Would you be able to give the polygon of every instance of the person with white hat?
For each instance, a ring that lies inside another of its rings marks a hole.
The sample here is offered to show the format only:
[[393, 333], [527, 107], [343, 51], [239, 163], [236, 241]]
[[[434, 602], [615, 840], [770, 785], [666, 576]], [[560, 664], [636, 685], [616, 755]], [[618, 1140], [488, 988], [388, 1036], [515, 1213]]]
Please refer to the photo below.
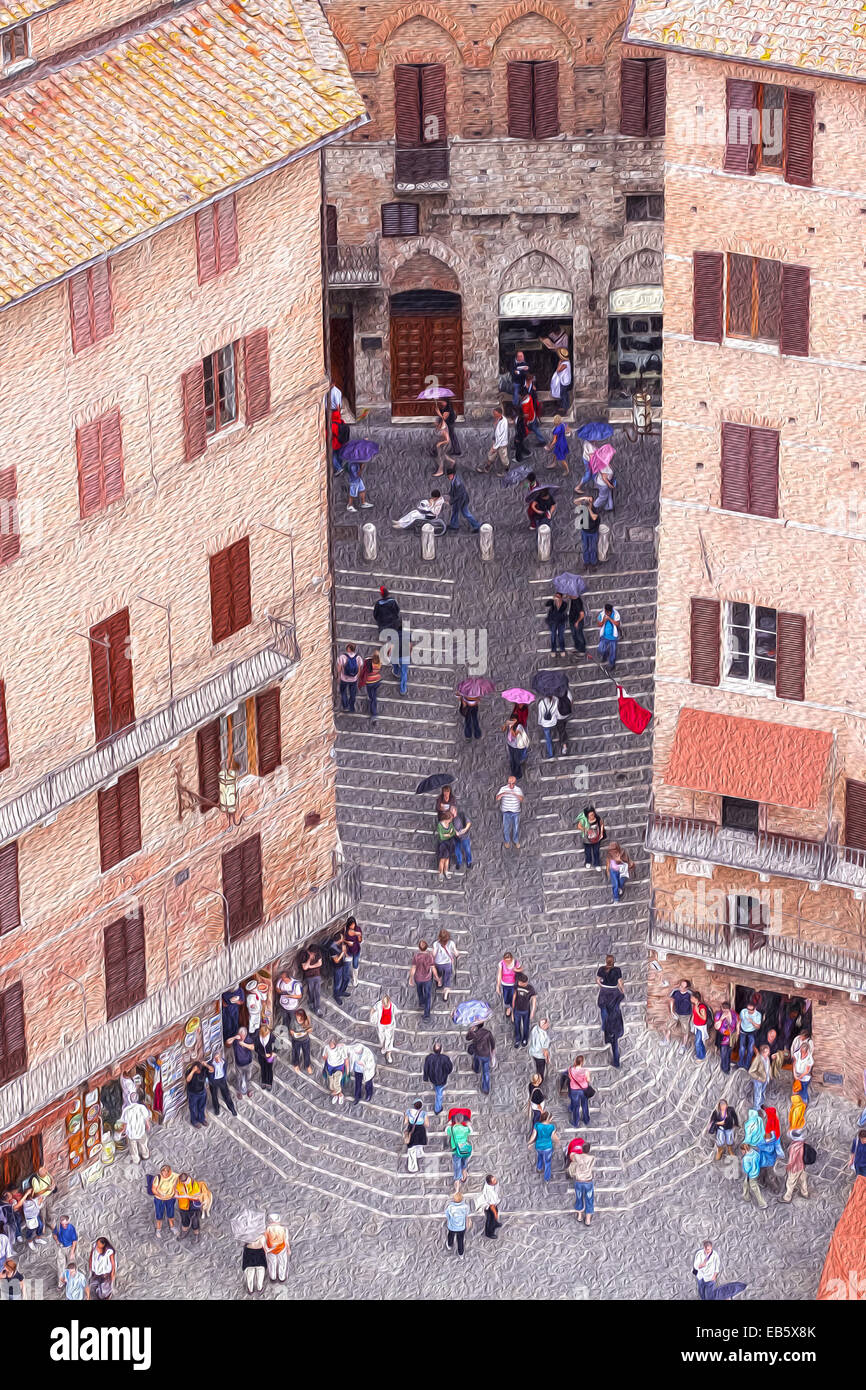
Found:
[[789, 1131], [791, 1143], [788, 1153], [786, 1168], [786, 1184], [784, 1193], [781, 1200], [787, 1204], [791, 1203], [795, 1194], [807, 1199], [809, 1195], [804, 1156], [805, 1150], [804, 1129], [796, 1128]]
[[285, 1282], [287, 1277], [288, 1258], [290, 1253], [290, 1245], [286, 1228], [280, 1221], [278, 1213], [270, 1213], [267, 1217], [267, 1225], [264, 1235], [264, 1244], [268, 1275], [271, 1282]]

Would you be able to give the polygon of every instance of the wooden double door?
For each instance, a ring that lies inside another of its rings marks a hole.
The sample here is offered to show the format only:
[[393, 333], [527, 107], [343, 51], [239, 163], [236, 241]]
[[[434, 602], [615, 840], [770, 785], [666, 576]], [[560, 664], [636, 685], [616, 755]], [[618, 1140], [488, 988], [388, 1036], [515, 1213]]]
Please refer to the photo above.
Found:
[[461, 303], [459, 295], [442, 292], [413, 292], [392, 296], [390, 321], [391, 397], [392, 416], [414, 416], [434, 413], [435, 401], [418, 400], [420, 393], [433, 383], [428, 379], [434, 377], [439, 386], [452, 390], [455, 411], [459, 414], [463, 409], [463, 343]]

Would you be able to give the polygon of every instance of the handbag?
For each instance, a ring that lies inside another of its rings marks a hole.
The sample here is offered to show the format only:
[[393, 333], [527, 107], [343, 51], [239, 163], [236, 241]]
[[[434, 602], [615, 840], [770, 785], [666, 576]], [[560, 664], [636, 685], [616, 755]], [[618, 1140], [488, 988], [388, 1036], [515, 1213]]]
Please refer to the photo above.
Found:
[[592, 1085], [588, 1085], [585, 1089], [585, 1094], [588, 1100], [593, 1098], [596, 1094], [596, 1089]]

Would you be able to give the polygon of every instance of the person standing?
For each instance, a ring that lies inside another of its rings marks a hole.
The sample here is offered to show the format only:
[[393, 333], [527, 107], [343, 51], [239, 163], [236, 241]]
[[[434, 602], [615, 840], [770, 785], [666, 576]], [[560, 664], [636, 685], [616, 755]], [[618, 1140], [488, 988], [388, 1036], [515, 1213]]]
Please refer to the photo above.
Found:
[[612, 1064], [617, 1069], [620, 1065], [619, 1040], [625, 1032], [621, 1009], [624, 996], [624, 987], [621, 970], [617, 967], [613, 956], [607, 956], [604, 965], [599, 967], [596, 978], [599, 988], [597, 1000], [604, 1043], [610, 1047]]
[[547, 611], [545, 620], [550, 632], [551, 652], [555, 655], [557, 651], [565, 653], [565, 629], [569, 613], [569, 602], [561, 592], [555, 592], [554, 596], [546, 601], [546, 607]]
[[562, 416], [567, 416], [569, 412], [572, 381], [572, 371], [567, 348], [561, 348], [558, 352], [558, 361], [550, 383], [550, 393]]
[[559, 756], [568, 756], [568, 721], [573, 711], [573, 707], [570, 697], [566, 691], [556, 697], [557, 709], [556, 734], [560, 747]]
[[600, 855], [601, 845], [606, 833], [604, 822], [599, 816], [593, 805], [584, 807], [577, 819], [577, 828], [581, 835], [584, 854], [584, 868], [590, 868], [601, 871]]
[[487, 455], [485, 464], [480, 466], [479, 472], [487, 472], [498, 462], [503, 473], [507, 472], [509, 468], [508, 450], [509, 434], [508, 421], [501, 407], [496, 407], [493, 412], [494, 426], [492, 445]]
[[866, 1128], [860, 1128], [852, 1143], [848, 1166], [854, 1169], [855, 1176], [866, 1176]]
[[323, 1052], [323, 1068], [332, 1105], [344, 1103], [342, 1088], [343, 1079], [347, 1071], [348, 1063], [348, 1052], [346, 1046], [339, 1042], [337, 1038], [331, 1037]]
[[453, 1064], [449, 1056], [443, 1053], [441, 1041], [435, 1040], [431, 1051], [425, 1059], [423, 1070], [423, 1080], [434, 1087], [434, 1114], [441, 1114], [443, 1107], [443, 1097], [446, 1084], [453, 1069]]
[[408, 1171], [417, 1173], [419, 1169], [419, 1159], [423, 1156], [423, 1152], [427, 1142], [426, 1116], [421, 1099], [416, 1099], [406, 1112], [403, 1118], [403, 1128], [404, 1142], [407, 1148], [407, 1157]]
[[552, 759], [554, 755], [553, 744], [553, 731], [557, 727], [559, 719], [559, 711], [558, 696], [544, 696], [538, 701], [537, 714], [538, 722], [544, 739], [546, 759]]
[[567, 1076], [572, 1124], [574, 1128], [579, 1128], [582, 1120], [585, 1125], [589, 1126], [590, 1122], [588, 1101], [591, 1089], [591, 1080], [589, 1070], [585, 1067], [583, 1054], [577, 1054], [567, 1072]]
[[54, 1221], [53, 1199], [57, 1192], [57, 1187], [51, 1174], [45, 1164], [39, 1164], [30, 1184], [30, 1193], [39, 1203], [41, 1217], [44, 1228], [53, 1229]]
[[756, 1037], [762, 1023], [762, 1014], [758, 1006], [757, 996], [753, 995], [747, 1006], [740, 1011], [739, 1024], [739, 1031], [740, 1037], [738, 1055], [738, 1069], [749, 1069], [754, 1054]]
[[526, 417], [521, 406], [518, 403], [515, 407], [514, 436], [514, 457], [516, 463], [520, 463], [529, 455], [528, 442], [528, 433]]
[[693, 1010], [691, 985], [687, 979], [681, 979], [677, 987], [669, 993], [669, 1011], [672, 1022], [671, 1037], [675, 1032], [681, 1037], [680, 1052], [686, 1053], [692, 1034], [692, 1014]]
[[511, 845], [516, 850], [520, 850], [520, 819], [524, 796], [522, 789], [518, 786], [516, 777], [512, 774], [496, 794], [496, 801], [502, 811], [503, 837], [505, 846]]
[[809, 1030], [803, 1030], [793, 1041], [791, 1047], [792, 1068], [794, 1079], [800, 1082], [800, 1093], [805, 1104], [809, 1104], [809, 1088], [811, 1081], [813, 1066], [813, 1043]]
[[193, 1128], [207, 1127], [206, 1113], [207, 1087], [207, 1064], [201, 1061], [194, 1061], [186, 1068], [185, 1077], [187, 1098], [191, 1124]]
[[550, 1062], [550, 1037], [549, 1033], [550, 1023], [547, 1018], [542, 1018], [532, 1027], [529, 1037], [529, 1056], [534, 1072], [543, 1082], [547, 1066]]
[[456, 1240], [457, 1253], [460, 1258], [464, 1257], [466, 1231], [471, 1227], [471, 1220], [464, 1201], [462, 1192], [458, 1190], [452, 1196], [445, 1210], [446, 1222], [446, 1244], [448, 1251], [452, 1249]]
[[617, 903], [621, 901], [623, 883], [631, 878], [635, 867], [634, 863], [618, 842], [612, 842], [607, 849], [605, 861], [605, 873], [609, 880], [611, 886], [612, 902]]
[[355, 708], [360, 668], [360, 660], [355, 643], [349, 642], [346, 646], [345, 651], [338, 656], [336, 667], [336, 671], [339, 687], [341, 705], [343, 710], [354, 713]]
[[472, 1026], [467, 1033], [467, 1050], [473, 1061], [473, 1072], [481, 1075], [481, 1088], [482, 1094], [489, 1094], [490, 1088], [490, 1074], [495, 1054], [495, 1039], [493, 1034], [483, 1021]]
[[536, 992], [525, 973], [521, 972], [516, 976], [513, 1006], [514, 1036], [514, 1048], [528, 1047], [529, 1041], [530, 1024], [535, 1015], [537, 1004]]
[[746, 1202], [753, 1198], [759, 1208], [765, 1208], [767, 1204], [759, 1185], [759, 1176], [761, 1169], [761, 1156], [757, 1149], [746, 1142], [742, 1147], [743, 1197]]
[[568, 442], [569, 433], [561, 415], [557, 414], [554, 417], [554, 426], [551, 440], [546, 446], [545, 451], [554, 453], [554, 462], [547, 465], [549, 469], [561, 466], [565, 475], [569, 473], [568, 460], [570, 456]]
[[360, 1106], [362, 1095], [364, 1100], [369, 1102], [372, 1098], [374, 1087], [373, 1083], [376, 1069], [375, 1058], [369, 1047], [362, 1043], [356, 1043], [349, 1048], [349, 1061], [352, 1069], [354, 1080], [354, 1107]]
[[351, 970], [351, 982], [353, 986], [357, 986], [358, 980], [360, 955], [363, 942], [363, 935], [355, 917], [351, 915], [343, 927], [343, 936], [345, 943], [347, 959]]
[[239, 1026], [241, 1004], [243, 1003], [243, 994], [239, 988], [227, 991], [222, 996], [221, 1012], [222, 1018], [222, 1029], [224, 1045], [228, 1046], [231, 1038], [237, 1034]]
[[599, 635], [597, 654], [600, 662], [607, 662], [612, 672], [615, 667], [618, 643], [620, 636], [621, 624], [620, 615], [612, 603], [606, 603], [597, 616]]
[[591, 1146], [589, 1142], [578, 1136], [573, 1149], [569, 1144], [570, 1152], [567, 1177], [574, 1182], [575, 1200], [575, 1208], [578, 1222], [590, 1226], [594, 1212], [594, 1179], [593, 1175], [595, 1156], [590, 1153]]
[[53, 1237], [56, 1245], [58, 1288], [63, 1290], [65, 1283], [65, 1274], [68, 1267], [75, 1259], [78, 1241], [77, 1231], [67, 1215], [62, 1215], [53, 1232]]
[[468, 1166], [473, 1152], [472, 1137], [472, 1128], [465, 1116], [466, 1112], [458, 1111], [445, 1127], [445, 1132], [451, 1153], [453, 1174], [455, 1184], [463, 1182], [468, 1172]]
[[154, 1178], [151, 1190], [154, 1205], [156, 1238], [162, 1238], [162, 1222], [166, 1218], [170, 1230], [174, 1231], [175, 1227], [174, 1222], [178, 1176], [166, 1163], [160, 1169], [158, 1176]]
[[731, 1052], [734, 1039], [737, 1033], [739, 1022], [738, 1016], [729, 1003], [725, 1003], [714, 1014], [714, 1022], [720, 1054], [720, 1064], [722, 1072], [727, 1075], [730, 1071]]
[[329, 954], [333, 975], [333, 996], [335, 1004], [339, 1005], [348, 991], [351, 977], [351, 963], [344, 933], [342, 929], [332, 940], [329, 947]]
[[805, 1159], [805, 1143], [802, 1130], [794, 1129], [789, 1135], [791, 1141], [786, 1164], [786, 1182], [785, 1189], [782, 1199], [786, 1204], [791, 1204], [794, 1196], [800, 1194], [805, 1200], [809, 1198]]
[[525, 729], [515, 717], [509, 717], [505, 724], [501, 727], [506, 736], [506, 745], [509, 758], [510, 775], [518, 779], [522, 778], [523, 766], [528, 756], [529, 748], [529, 740]]
[[559, 1146], [559, 1140], [555, 1125], [552, 1121], [548, 1110], [541, 1111], [532, 1136], [528, 1140], [528, 1147], [534, 1145], [536, 1152], [536, 1171], [542, 1172], [544, 1182], [549, 1184], [551, 1177], [552, 1154], [554, 1146]]
[[121, 1111], [120, 1119], [123, 1123], [132, 1161], [136, 1164], [140, 1163], [142, 1157], [149, 1158], [149, 1150], [147, 1136], [151, 1128], [151, 1118], [149, 1110], [141, 1103], [137, 1091], [131, 1100]]
[[715, 1284], [720, 1272], [720, 1261], [711, 1241], [707, 1240], [696, 1253], [693, 1263], [693, 1271], [696, 1277], [699, 1299], [703, 1301], [713, 1299]]
[[459, 712], [464, 722], [464, 736], [466, 740], [471, 740], [473, 736], [479, 740], [481, 736], [479, 717], [479, 700], [460, 695], [459, 700]]
[[209, 1065], [207, 1081], [214, 1114], [219, 1115], [219, 1097], [221, 1096], [227, 1109], [235, 1117], [237, 1112], [228, 1087], [227, 1070], [225, 1055], [221, 1049], [217, 1049]]
[[693, 990], [691, 994], [692, 1004], [692, 1025], [695, 1037], [695, 1057], [699, 1060], [705, 1060], [708, 1041], [710, 1018], [710, 1012], [699, 991]]
[[313, 1011], [317, 1016], [321, 1016], [321, 982], [323, 963], [322, 953], [318, 945], [312, 943], [305, 950], [300, 962], [300, 970], [306, 987], [308, 1000]]
[[302, 1064], [308, 1074], [312, 1075], [311, 1054], [312, 1022], [304, 1009], [297, 1009], [293, 1015], [289, 1027], [291, 1046], [292, 1065], [296, 1073], [300, 1074]]
[[451, 878], [450, 864], [454, 845], [457, 838], [457, 834], [454, 822], [454, 807], [446, 807], [438, 816], [435, 828], [435, 836], [437, 859], [437, 865], [440, 882]]
[[227, 1041], [233, 1047], [238, 1095], [243, 1096], [249, 1094], [249, 1071], [255, 1051], [255, 1047], [248, 1037], [246, 1027], [240, 1026], [236, 1035]]
[[370, 1016], [370, 1021], [376, 1026], [380, 1049], [387, 1063], [393, 1063], [393, 1053], [396, 1022], [396, 1011], [389, 995], [385, 995], [373, 1006]]
[[303, 984], [301, 979], [293, 974], [288, 970], [283, 970], [277, 980], [274, 988], [278, 1009], [278, 1016], [282, 1024], [288, 1029], [293, 1015], [299, 1006], [303, 995]]
[[763, 1108], [765, 1094], [771, 1078], [771, 1071], [770, 1050], [768, 1044], [762, 1044], [753, 1058], [749, 1071], [749, 1075], [753, 1081], [753, 1108], [757, 1110]]
[[[464, 805], [454, 811], [453, 822], [456, 833], [456, 837], [453, 843], [454, 863], [459, 868], [465, 868], [468, 872], [473, 866], [472, 851], [470, 834], [471, 828], [471, 821]], [[448, 997], [446, 985], [445, 999]]]
[[437, 468], [431, 476], [435, 478], [443, 476], [443, 461], [453, 466], [455, 459], [449, 451], [451, 446], [451, 435], [446, 418], [437, 404], [435, 409], [436, 421], [435, 427]]
[[457, 471], [455, 466], [452, 462], [447, 469], [447, 475], [449, 482], [449, 498], [451, 514], [448, 524], [448, 530], [458, 530], [461, 515], [465, 518], [472, 532], [477, 534], [480, 530], [480, 524], [469, 509], [469, 496], [464, 483]]
[[431, 1016], [433, 981], [440, 985], [441, 979], [426, 941], [422, 939], [419, 943], [413, 958], [409, 973], [409, 983], [415, 985], [418, 1004], [423, 1011], [423, 1018], [428, 1021]]
[[522, 350], [518, 350], [515, 354], [511, 370], [512, 386], [512, 403], [516, 407], [524, 393], [527, 377], [529, 373], [529, 366]]
[[586, 640], [584, 628], [586, 613], [585, 605], [582, 597], [578, 596], [569, 601], [569, 625], [575, 650], [579, 654], [586, 654]]
[[528, 1084], [528, 1094], [529, 1098], [528, 1111], [530, 1122], [530, 1136], [534, 1133], [535, 1127], [539, 1120], [541, 1112], [546, 1108], [541, 1075], [536, 1072], [531, 1078]]
[[513, 1010], [513, 998], [517, 972], [520, 970], [521, 966], [510, 951], [505, 951], [497, 970], [496, 993], [502, 998], [506, 1019], [511, 1018]]
[[711, 1115], [707, 1131], [713, 1138], [715, 1143], [715, 1160], [721, 1159], [725, 1153], [734, 1156], [734, 1134], [739, 1122], [736, 1111], [728, 1105], [726, 1099], [722, 1098], [717, 1104]]
[[433, 948], [434, 963], [439, 974], [443, 995], [443, 1001], [448, 1002], [459, 952], [448, 931], [443, 928], [440, 932]]
[[537, 416], [537, 396], [527, 383], [520, 402], [520, 409], [524, 418], [527, 432], [532, 432], [539, 444], [545, 445], [549, 442], [541, 430]]
[[4, 1297], [10, 1301], [23, 1300], [24, 1278], [18, 1267], [18, 1260], [11, 1256], [7, 1256], [0, 1265], [0, 1277], [6, 1290]]
[[264, 1248], [265, 1238], [263, 1234], [249, 1238], [244, 1245], [242, 1255], [242, 1275], [248, 1293], [261, 1292], [267, 1270], [267, 1261]]
[[255, 1037], [254, 1048], [259, 1063], [261, 1085], [264, 1090], [271, 1091], [273, 1086], [273, 1080], [275, 1056], [275, 1043], [274, 1036], [269, 1024], [263, 1020]]
[[485, 1225], [484, 1234], [486, 1238], [493, 1240], [497, 1238], [496, 1233], [502, 1224], [500, 1217], [501, 1206], [498, 1180], [494, 1174], [486, 1174], [485, 1182], [478, 1199], [478, 1208], [485, 1211]]
[[368, 711], [371, 724], [375, 725], [378, 720], [378, 702], [379, 688], [382, 678], [381, 659], [379, 653], [374, 651], [371, 656], [364, 661], [362, 670], [359, 677], [359, 684], [363, 683], [363, 687], [368, 698]]
[[579, 526], [581, 537], [582, 558], [585, 569], [597, 567], [598, 561], [599, 531], [601, 523], [601, 514], [592, 498], [583, 496], [578, 492], [575, 496], [575, 502], [579, 504]]
[[270, 1282], [286, 1282], [290, 1249], [287, 1229], [280, 1221], [277, 1213], [270, 1213], [267, 1217], [267, 1224], [264, 1235], [264, 1248], [267, 1266], [267, 1271]]
[[117, 1271], [115, 1252], [107, 1238], [99, 1236], [92, 1246], [89, 1261], [89, 1284], [87, 1292], [87, 1300], [107, 1301], [112, 1297]]

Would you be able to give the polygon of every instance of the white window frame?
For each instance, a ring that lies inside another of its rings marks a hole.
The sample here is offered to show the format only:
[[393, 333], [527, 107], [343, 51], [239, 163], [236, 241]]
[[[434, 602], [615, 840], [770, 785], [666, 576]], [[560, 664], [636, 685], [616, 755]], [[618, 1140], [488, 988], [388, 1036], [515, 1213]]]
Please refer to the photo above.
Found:
[[[0, 65], [3, 75], [10, 75], [32, 65], [34, 61], [32, 57], [30, 23], [24, 23], [12, 26], [2, 32], [2, 48], [0, 48]], [[5, 46], [7, 39], [14, 40], [15, 33], [23, 33], [27, 52], [23, 56], [11, 60], [7, 63], [2, 54], [2, 50]]]
[[[757, 607], [771, 607], [766, 604], [747, 603], [743, 600], [725, 600], [722, 627], [722, 672], [720, 686], [725, 689], [764, 697], [775, 698], [775, 679], [771, 685], [758, 681], [755, 676], [756, 659]], [[746, 679], [727, 674], [729, 662], [734, 655], [734, 648], [730, 636], [730, 628], [742, 626], [732, 622], [732, 609], [735, 604], [742, 604], [749, 609], [749, 674]], [[776, 614], [776, 635], [778, 643], [778, 610], [773, 610]], [[773, 661], [777, 669], [778, 657]], [[770, 660], [762, 656], [762, 660]]]

